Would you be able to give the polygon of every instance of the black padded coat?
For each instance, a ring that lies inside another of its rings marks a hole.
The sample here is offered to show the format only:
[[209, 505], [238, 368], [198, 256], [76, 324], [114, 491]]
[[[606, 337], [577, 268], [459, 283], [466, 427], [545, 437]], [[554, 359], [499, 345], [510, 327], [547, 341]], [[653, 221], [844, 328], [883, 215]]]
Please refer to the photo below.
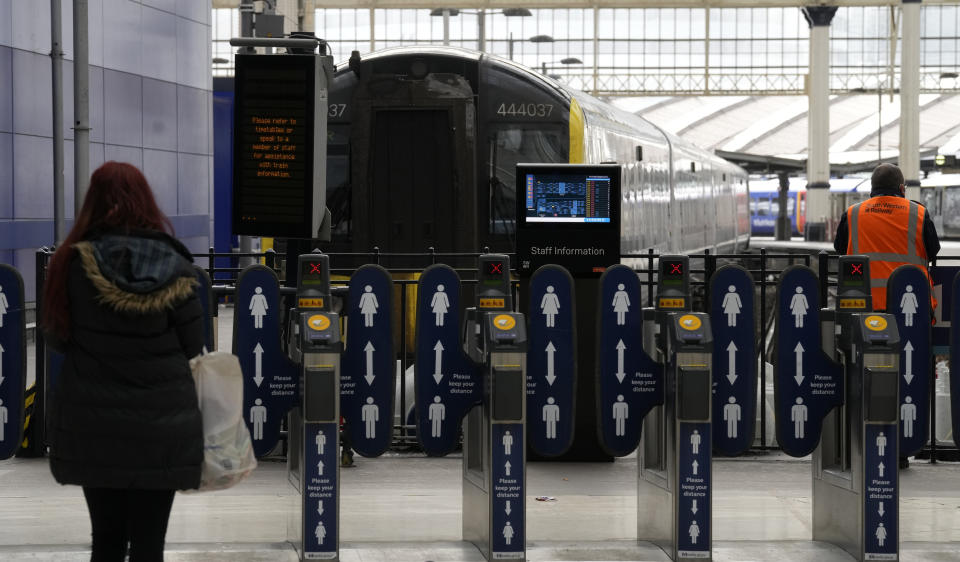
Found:
[[199, 486], [203, 449], [202, 420], [188, 359], [197, 355], [203, 347], [202, 308], [195, 289], [197, 282], [188, 251], [176, 240], [157, 232], [141, 232], [134, 236], [109, 235], [76, 244], [67, 284], [71, 327], [70, 341], [61, 345], [65, 356], [62, 370], [53, 389], [48, 424], [51, 470], [57, 482], [91, 487], [145, 489], [190, 489]]

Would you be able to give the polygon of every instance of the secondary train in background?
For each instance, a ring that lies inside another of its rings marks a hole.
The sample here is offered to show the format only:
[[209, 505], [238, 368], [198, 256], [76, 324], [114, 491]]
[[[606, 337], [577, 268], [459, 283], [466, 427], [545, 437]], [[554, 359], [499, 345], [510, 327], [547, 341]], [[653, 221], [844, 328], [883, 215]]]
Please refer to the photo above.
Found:
[[422, 252], [430, 246], [441, 252], [474, 252], [483, 247], [502, 252], [513, 252], [516, 208], [515, 167], [518, 163], [619, 163], [622, 167], [622, 253], [638, 253], [653, 247], [657, 252], [693, 253], [709, 249], [727, 252], [745, 249], [750, 235], [746, 171], [654, 126], [643, 118], [569, 88], [526, 67], [495, 56], [458, 48], [417, 46], [388, 49], [360, 56], [355, 51], [348, 62], [338, 65], [329, 93], [327, 203], [332, 215], [332, 241], [323, 247], [328, 252], [366, 252], [376, 245], [384, 252]]
[[[960, 237], [960, 174], [931, 174], [921, 180], [920, 203], [924, 204], [931, 215], [941, 237], [948, 238]], [[756, 236], [773, 236], [775, 227], [779, 201], [779, 179], [755, 179], [750, 180], [750, 211], [751, 233]], [[832, 233], [841, 215], [849, 206], [869, 198], [871, 187], [869, 175], [830, 179], [830, 195], [831, 217], [828, 223], [828, 231]], [[804, 231], [807, 192], [805, 178], [793, 177], [790, 181], [787, 202], [787, 214], [790, 220], [793, 236], [802, 236]]]

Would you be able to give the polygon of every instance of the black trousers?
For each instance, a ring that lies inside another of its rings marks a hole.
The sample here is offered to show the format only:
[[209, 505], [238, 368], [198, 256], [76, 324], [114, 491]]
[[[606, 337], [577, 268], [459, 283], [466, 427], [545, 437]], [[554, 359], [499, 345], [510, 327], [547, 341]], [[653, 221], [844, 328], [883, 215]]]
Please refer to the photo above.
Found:
[[92, 553], [91, 562], [123, 562], [129, 545], [130, 562], [162, 562], [168, 520], [175, 494], [175, 490], [147, 490], [92, 488], [84, 487], [83, 490], [92, 523]]

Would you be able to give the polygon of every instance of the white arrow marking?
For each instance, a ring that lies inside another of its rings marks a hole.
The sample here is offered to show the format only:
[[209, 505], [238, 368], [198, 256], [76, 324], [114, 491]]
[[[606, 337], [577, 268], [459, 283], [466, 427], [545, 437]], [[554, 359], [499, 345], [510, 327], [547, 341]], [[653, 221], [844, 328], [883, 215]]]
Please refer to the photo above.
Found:
[[439, 384], [443, 377], [441, 366], [442, 364], [442, 352], [444, 351], [444, 347], [439, 339], [434, 347], [435, 353], [435, 371], [433, 376], [437, 384]]
[[555, 367], [554, 356], [556, 349], [551, 340], [545, 350], [547, 354], [547, 370], [546, 379], [549, 385], [552, 385], [556, 378], [555, 373]]
[[511, 475], [511, 464], [508, 460], [504, 465], [505, 469], [505, 473], [507, 477]]
[[254, 380], [256, 384], [259, 388], [264, 378], [262, 375], [262, 355], [264, 350], [259, 342], [258, 342], [253, 351], [255, 355], [255, 373]]
[[698, 469], [699, 463], [695, 460], [694, 460], [692, 465], [693, 471], [693, 475], [698, 475]]
[[321, 476], [323, 475], [324, 465], [323, 461], [319, 461], [317, 466], [319, 475]]
[[794, 350], [796, 355], [796, 370], [795, 379], [798, 385], [801, 385], [804, 379], [803, 374], [803, 357], [804, 349], [801, 342], [798, 342]]
[[323, 515], [324, 511], [323, 500], [318, 500], [318, 506], [317, 511], [319, 515]]
[[881, 517], [883, 516], [885, 512], [884, 509], [883, 502], [879, 502], [879, 511], [878, 509], [879, 514]]
[[511, 501], [509, 500], [506, 501], [505, 511], [506, 515], [510, 515], [511, 511], [512, 513], [511, 505]]
[[369, 340], [364, 349], [366, 356], [366, 373], [365, 378], [368, 385], [371, 385], [375, 377], [373, 373], [373, 353], [375, 349], [371, 342]]
[[618, 382], [622, 382], [625, 377], [624, 366], [624, 350], [627, 348], [621, 338], [616, 347], [618, 355], [618, 370], [616, 374]]
[[904, 377], [907, 384], [910, 384], [915, 375], [912, 372], [912, 353], [914, 349], [911, 342], [908, 340], [904, 346], [904, 350], [906, 353], [905, 368], [905, 372]]
[[883, 462], [882, 462], [878, 465], [879, 471], [879, 476], [882, 477], [884, 476], [885, 466]]
[[694, 499], [692, 501], [692, 506], [691, 510], [693, 514], [695, 514], [699, 511], [697, 505], [697, 501], [698, 500]]
[[736, 352], [738, 349], [733, 341], [727, 346], [728, 356], [728, 363], [729, 365], [727, 378], [732, 386], [737, 378], [737, 374], [735, 373], [736, 357]]

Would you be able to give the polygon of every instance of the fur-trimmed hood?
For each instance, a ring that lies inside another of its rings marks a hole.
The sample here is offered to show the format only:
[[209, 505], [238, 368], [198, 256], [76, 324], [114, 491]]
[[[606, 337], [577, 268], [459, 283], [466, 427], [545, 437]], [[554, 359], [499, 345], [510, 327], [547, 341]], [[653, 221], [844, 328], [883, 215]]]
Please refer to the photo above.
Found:
[[172, 308], [192, 295], [198, 283], [187, 251], [176, 239], [157, 233], [151, 233], [146, 236], [112, 234], [74, 244], [84, 272], [97, 290], [99, 302], [119, 312], [146, 314]]

